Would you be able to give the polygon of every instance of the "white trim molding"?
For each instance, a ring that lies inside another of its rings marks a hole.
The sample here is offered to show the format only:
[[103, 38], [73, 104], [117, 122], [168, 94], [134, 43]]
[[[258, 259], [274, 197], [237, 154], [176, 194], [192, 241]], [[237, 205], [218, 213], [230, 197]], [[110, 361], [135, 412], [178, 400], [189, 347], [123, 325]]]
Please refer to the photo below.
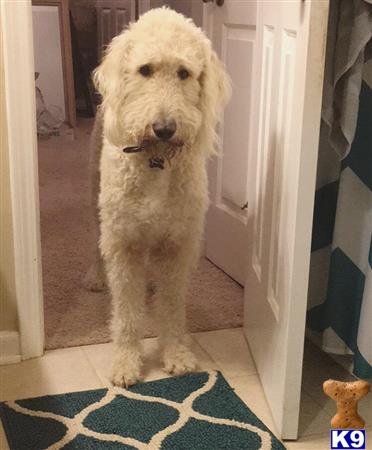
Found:
[[18, 363], [21, 361], [20, 341], [20, 337], [18, 331], [0, 331], [0, 365], [4, 365]]
[[1, 20], [4, 50], [5, 92], [8, 131], [10, 178], [13, 222], [15, 265], [15, 279], [19, 324], [21, 357], [25, 359], [42, 355], [44, 348], [44, 323], [41, 260], [37, 150], [33, 39], [31, 1], [26, 0], [0, 2]]

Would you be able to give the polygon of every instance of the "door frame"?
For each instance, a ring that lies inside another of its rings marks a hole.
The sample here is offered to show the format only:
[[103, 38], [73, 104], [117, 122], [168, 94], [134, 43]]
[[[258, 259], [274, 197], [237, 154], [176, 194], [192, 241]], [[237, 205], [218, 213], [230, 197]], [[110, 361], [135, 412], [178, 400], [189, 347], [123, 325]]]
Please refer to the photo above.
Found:
[[9, 165], [14, 244], [15, 280], [21, 353], [22, 360], [43, 355], [44, 348], [44, 321], [41, 256], [40, 220], [37, 146], [35, 89], [34, 76], [34, 61], [31, 0], [25, 0], [14, 2], [0, 2], [3, 43], [5, 82], [5, 94], [9, 156]]

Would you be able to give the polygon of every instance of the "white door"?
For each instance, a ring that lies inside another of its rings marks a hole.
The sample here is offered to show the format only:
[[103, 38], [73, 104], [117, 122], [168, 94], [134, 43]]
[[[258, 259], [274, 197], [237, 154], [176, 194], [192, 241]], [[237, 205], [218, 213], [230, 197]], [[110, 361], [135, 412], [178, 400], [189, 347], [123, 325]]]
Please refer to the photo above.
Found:
[[233, 91], [232, 98], [224, 113], [224, 123], [219, 130], [223, 151], [220, 157], [211, 160], [208, 170], [211, 202], [207, 217], [206, 230], [206, 256], [243, 286], [246, 280], [248, 235], [247, 230], [247, 218], [248, 162], [251, 144], [250, 122], [252, 115], [252, 81], [256, 32], [257, 1], [226, 0], [222, 8], [211, 2], [204, 7], [203, 26], [211, 39], [215, 49], [225, 64], [232, 81]]
[[[209, 166], [211, 205], [208, 216], [206, 235], [206, 255], [214, 262], [241, 283], [245, 282], [245, 331], [277, 429], [284, 440], [297, 438], [304, 337], [313, 204], [314, 197], [328, 7], [328, 0], [257, 1], [225, 0], [222, 7], [210, 2], [204, 11], [204, 24], [233, 81], [233, 98], [225, 113], [224, 124], [220, 129], [223, 151], [223, 155]], [[246, 202], [249, 208], [242, 210]]]
[[328, 7], [328, 1], [294, 0], [290, 1], [259, 1], [257, 13], [257, 58], [254, 65], [254, 76], [253, 84], [255, 113], [251, 124], [254, 131], [254, 142], [249, 163], [248, 210], [250, 237], [248, 271], [245, 293], [245, 331], [275, 423], [282, 439], [297, 439], [307, 296], [313, 205], [320, 120]]

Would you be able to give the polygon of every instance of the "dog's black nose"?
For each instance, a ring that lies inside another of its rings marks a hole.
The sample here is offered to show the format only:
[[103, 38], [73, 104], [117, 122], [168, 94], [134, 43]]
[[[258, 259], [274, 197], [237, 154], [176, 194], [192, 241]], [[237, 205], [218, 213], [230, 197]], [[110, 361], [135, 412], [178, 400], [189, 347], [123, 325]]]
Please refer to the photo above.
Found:
[[165, 122], [166, 121], [157, 122], [153, 124], [153, 130], [156, 136], [160, 139], [164, 141], [166, 141], [170, 139], [174, 134], [176, 130], [176, 123], [174, 120], [170, 120]]

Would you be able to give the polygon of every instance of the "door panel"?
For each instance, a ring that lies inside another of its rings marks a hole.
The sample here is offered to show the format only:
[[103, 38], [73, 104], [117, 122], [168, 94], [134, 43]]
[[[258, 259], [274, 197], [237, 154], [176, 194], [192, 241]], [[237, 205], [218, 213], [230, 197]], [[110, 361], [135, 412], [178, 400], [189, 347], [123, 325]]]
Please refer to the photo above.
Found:
[[249, 140], [249, 128], [246, 126], [247, 122], [241, 118], [249, 118], [251, 99], [251, 86], [254, 36], [256, 31], [249, 27], [234, 27], [227, 24], [223, 30], [224, 35], [222, 41], [222, 57], [233, 82], [235, 91], [242, 95], [234, 95], [225, 111], [223, 133], [223, 155], [221, 163], [222, 178], [221, 183], [221, 200], [234, 207], [239, 209], [246, 203], [247, 181], [247, 175], [248, 165], [241, 162], [247, 160], [246, 144]]
[[111, 41], [116, 35], [120, 34], [124, 27], [128, 25], [130, 21], [134, 21], [136, 17], [136, 9], [134, 0], [97, 0], [97, 15], [98, 55], [102, 58], [104, 50]]
[[257, 131], [254, 136], [248, 175], [248, 221], [251, 246], [247, 246], [249, 257], [245, 296], [245, 331], [267, 399], [280, 435], [285, 439], [297, 438], [307, 295], [313, 203], [315, 190], [316, 167], [319, 133], [328, 2], [298, 1], [288, 2], [258, 2], [257, 19], [257, 57], [254, 68], [253, 91], [253, 105], [256, 114], [252, 116], [252, 129]]
[[[256, 110], [256, 114], [259, 114], [259, 120], [257, 124], [258, 136], [257, 148], [255, 155], [257, 158], [257, 163], [252, 165], [252, 180], [256, 180], [255, 190], [256, 194], [254, 199], [256, 207], [253, 217], [254, 235], [252, 241], [253, 261], [253, 267], [259, 280], [261, 280], [263, 272], [262, 265], [264, 246], [267, 241], [267, 226], [270, 210], [267, 206], [267, 197], [269, 194], [270, 173], [272, 170], [271, 151], [272, 144], [269, 137], [273, 135], [273, 125], [272, 118], [275, 113], [275, 109], [276, 103], [273, 98], [273, 77], [274, 37], [274, 28], [266, 26], [263, 28], [262, 45], [262, 64], [257, 69], [262, 71], [259, 78], [255, 80], [257, 87], [260, 91], [259, 101], [255, 103]], [[252, 198], [252, 192], [248, 194]], [[252, 123], [256, 123], [255, 118]]]
[[245, 284], [246, 274], [248, 236], [247, 231], [247, 212], [246, 207], [248, 183], [248, 163], [251, 139], [250, 122], [252, 107], [252, 80], [256, 31], [256, 2], [226, 1], [221, 8], [214, 4], [208, 4], [204, 9], [204, 27], [208, 32], [214, 47], [224, 63], [231, 78], [233, 89], [232, 98], [225, 111], [223, 124], [219, 129], [222, 151], [220, 156], [213, 159], [208, 166], [211, 204], [207, 215], [206, 236], [206, 256], [241, 284]]
[[277, 320], [279, 319], [279, 313], [282, 306], [281, 302], [285, 297], [286, 286], [282, 284], [288, 277], [288, 271], [292, 269], [286, 265], [284, 261], [279, 260], [285, 253], [284, 243], [289, 242], [293, 232], [293, 224], [287, 220], [291, 216], [286, 213], [290, 208], [289, 201], [289, 194], [285, 190], [284, 180], [288, 180], [290, 175], [288, 171], [288, 162], [291, 158], [290, 147], [290, 137], [294, 88], [293, 80], [296, 43], [296, 34], [291, 31], [285, 30], [283, 36], [280, 66], [279, 93], [277, 119], [277, 128], [281, 133], [276, 144], [275, 153], [274, 168], [272, 210], [271, 228], [269, 240], [270, 244], [268, 274], [268, 301]]

